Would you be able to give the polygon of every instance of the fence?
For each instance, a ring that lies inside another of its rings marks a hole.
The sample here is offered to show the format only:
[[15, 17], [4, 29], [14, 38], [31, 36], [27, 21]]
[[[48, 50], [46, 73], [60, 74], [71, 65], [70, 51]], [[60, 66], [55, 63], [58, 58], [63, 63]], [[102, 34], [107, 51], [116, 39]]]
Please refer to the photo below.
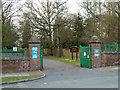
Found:
[[117, 51], [115, 52], [120, 51], [120, 45], [117, 43], [113, 44], [102, 44], [101, 47], [102, 52], [114, 52]]
[[2, 49], [4, 50], [0, 51], [1, 54], [2, 52], [2, 60], [28, 60], [29, 58], [29, 50], [27, 49], [23, 49], [25, 50], [21, 49], [16, 51], [14, 51], [10, 49], [6, 50], [7, 49]]

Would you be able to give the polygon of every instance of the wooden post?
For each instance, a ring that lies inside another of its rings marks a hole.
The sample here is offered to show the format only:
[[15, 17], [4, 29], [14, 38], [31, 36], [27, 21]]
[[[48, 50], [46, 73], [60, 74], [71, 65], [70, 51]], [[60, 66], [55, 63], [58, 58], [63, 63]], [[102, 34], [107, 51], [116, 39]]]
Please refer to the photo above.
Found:
[[78, 60], [78, 52], [76, 52], [76, 60]]
[[73, 59], [73, 51], [72, 53], [72, 61]]

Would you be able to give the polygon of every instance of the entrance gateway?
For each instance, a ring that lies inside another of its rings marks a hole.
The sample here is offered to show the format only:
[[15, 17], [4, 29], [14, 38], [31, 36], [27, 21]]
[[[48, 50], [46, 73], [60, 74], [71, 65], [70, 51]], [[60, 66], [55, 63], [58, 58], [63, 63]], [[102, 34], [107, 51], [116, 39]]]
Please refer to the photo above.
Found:
[[81, 46], [80, 44], [80, 66], [83, 67], [91, 68], [91, 45], [89, 43], [89, 46]]
[[80, 44], [80, 65], [81, 67], [94, 68], [101, 67], [102, 63], [104, 63], [101, 57], [101, 42], [97, 36], [93, 36], [89, 41], [89, 45], [87, 46], [81, 46]]

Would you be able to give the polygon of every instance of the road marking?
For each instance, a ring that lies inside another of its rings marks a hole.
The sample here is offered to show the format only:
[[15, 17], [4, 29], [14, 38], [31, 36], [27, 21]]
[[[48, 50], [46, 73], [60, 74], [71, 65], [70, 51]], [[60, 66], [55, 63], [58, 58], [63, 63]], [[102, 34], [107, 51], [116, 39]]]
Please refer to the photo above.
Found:
[[46, 85], [48, 83], [43, 83]]
[[5, 87], [0, 87], [1, 88], [6, 88], [10, 86], [3, 86]]
[[6, 86], [2, 86], [2, 88], [6, 88], [12, 86], [16, 86], [14, 85], [8, 85]]

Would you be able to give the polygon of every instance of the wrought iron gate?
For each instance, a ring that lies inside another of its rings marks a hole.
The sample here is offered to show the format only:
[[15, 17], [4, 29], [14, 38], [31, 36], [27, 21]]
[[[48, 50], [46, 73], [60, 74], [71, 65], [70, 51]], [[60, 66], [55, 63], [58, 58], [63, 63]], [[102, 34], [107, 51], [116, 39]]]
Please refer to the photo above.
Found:
[[91, 68], [91, 45], [89, 43], [89, 46], [81, 46], [80, 44], [80, 66], [83, 67]]

